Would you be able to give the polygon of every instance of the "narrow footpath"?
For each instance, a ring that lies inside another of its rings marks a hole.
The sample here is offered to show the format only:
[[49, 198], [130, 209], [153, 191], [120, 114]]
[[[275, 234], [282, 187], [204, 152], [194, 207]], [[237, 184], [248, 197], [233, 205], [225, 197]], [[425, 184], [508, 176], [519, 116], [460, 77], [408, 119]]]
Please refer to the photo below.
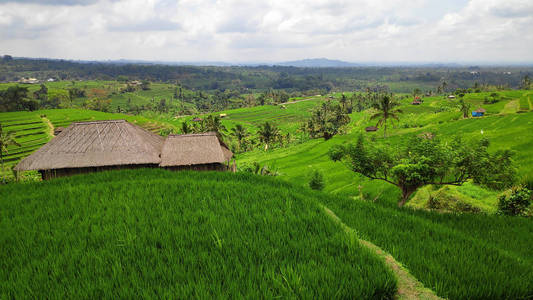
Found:
[[424, 287], [422, 283], [417, 280], [414, 276], [409, 273], [407, 269], [394, 259], [391, 255], [372, 243], [358, 238], [354, 229], [346, 225], [335, 213], [325, 206], [322, 206], [327, 215], [339, 224], [340, 224], [347, 234], [353, 235], [357, 238], [361, 245], [371, 250], [377, 254], [394, 273], [398, 282], [398, 287], [396, 299], [444, 299], [439, 297], [431, 290]]

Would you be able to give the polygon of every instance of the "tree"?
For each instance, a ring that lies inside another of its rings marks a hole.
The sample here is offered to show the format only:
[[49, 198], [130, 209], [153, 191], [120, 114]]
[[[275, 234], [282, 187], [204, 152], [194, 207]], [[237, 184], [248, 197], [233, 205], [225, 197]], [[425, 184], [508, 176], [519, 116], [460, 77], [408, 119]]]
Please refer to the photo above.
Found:
[[236, 138], [238, 143], [239, 149], [240, 151], [242, 148], [242, 146], [244, 141], [249, 135], [249, 134], [245, 127], [240, 124], [237, 124], [236, 126], [231, 129], [231, 131], [230, 135]]
[[189, 124], [185, 121], [181, 123], [181, 133], [184, 134], [188, 134], [192, 132], [193, 130]]
[[278, 136], [280, 133], [279, 129], [273, 124], [267, 121], [263, 124], [259, 126], [258, 134], [259, 136], [259, 140], [265, 144], [265, 151], [268, 150], [268, 146], [271, 142], [275, 141]]
[[378, 111], [370, 117], [371, 120], [378, 119], [376, 127], [383, 125], [384, 127], [384, 137], [386, 137], [387, 124], [388, 120], [392, 119], [399, 120], [398, 114], [403, 112], [396, 106], [399, 106], [399, 103], [393, 100], [392, 94], [383, 94], [379, 96], [379, 97], [377, 102], [372, 106]]
[[22, 111], [27, 110], [31, 111], [35, 110], [39, 108], [39, 103], [35, 100], [28, 97], [28, 87], [22, 87], [18, 86], [12, 86], [5, 90], [0, 92], [0, 112], [18, 111]]
[[463, 118], [468, 118], [469, 116], [469, 112], [471, 105], [465, 102], [464, 99], [461, 98], [459, 102], [459, 108], [460, 110], [463, 114]]
[[146, 80], [144, 80], [140, 83], [142, 84], [140, 85], [142, 90], [149, 90], [151, 89], [150, 87], [150, 83], [151, 85], [150, 81]]
[[340, 105], [331, 103], [329, 102], [325, 102], [320, 106], [315, 109], [311, 117], [307, 123], [307, 131], [312, 138], [320, 136], [327, 140], [331, 138], [335, 135], [339, 133], [340, 128], [350, 122], [350, 118], [348, 114], [344, 111]]
[[401, 189], [401, 196], [397, 205], [401, 207], [408, 201], [409, 197], [421, 187], [428, 185], [454, 185], [458, 186], [471, 179], [476, 183], [482, 184], [494, 188], [501, 188], [512, 185], [516, 173], [509, 150], [499, 151], [493, 154], [488, 153], [488, 140], [465, 142], [459, 137], [447, 142], [442, 142], [436, 137], [431, 138], [414, 136], [405, 145], [394, 147], [384, 144], [368, 143], [361, 134], [356, 144], [345, 145], [336, 145], [329, 150], [329, 157], [335, 161], [342, 161], [352, 171], [372, 180], [381, 180], [389, 183]]
[[[21, 145], [15, 141], [15, 134], [14, 132], [10, 132], [4, 131], [1, 124], [0, 125], [0, 157], [2, 168], [3, 171], [4, 169], [4, 154], [8, 154], [8, 150], [7, 147], [11, 145], [15, 145], [16, 146], [21, 147]], [[4, 175], [3, 182], [5, 183], [6, 179]]]
[[529, 76], [529, 74], [526, 74], [523, 79], [522, 82], [522, 89], [529, 90], [531, 86], [531, 80]]

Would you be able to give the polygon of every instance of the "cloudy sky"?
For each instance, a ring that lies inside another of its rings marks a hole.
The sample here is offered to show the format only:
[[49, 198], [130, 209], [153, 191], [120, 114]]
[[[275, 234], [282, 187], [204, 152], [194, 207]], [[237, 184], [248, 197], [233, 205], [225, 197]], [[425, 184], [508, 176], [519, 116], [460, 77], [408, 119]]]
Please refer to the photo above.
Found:
[[533, 0], [321, 0], [217, 0], [0, 0], [0, 54], [10, 54], [14, 56], [101, 60], [114, 59], [129, 59], [179, 61], [270, 62], [322, 57], [357, 62], [533, 62]]

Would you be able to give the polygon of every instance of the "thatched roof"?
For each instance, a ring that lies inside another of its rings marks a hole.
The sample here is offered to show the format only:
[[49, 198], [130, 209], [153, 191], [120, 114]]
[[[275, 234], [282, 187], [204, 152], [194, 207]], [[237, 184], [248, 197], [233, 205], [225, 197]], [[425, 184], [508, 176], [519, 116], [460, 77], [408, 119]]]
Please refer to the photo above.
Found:
[[98, 121], [73, 123], [60, 134], [34, 153], [24, 159], [14, 168], [18, 171], [31, 170], [43, 170], [67, 168], [100, 167], [105, 166], [145, 164], [157, 164], [161, 162], [160, 155], [163, 144], [163, 138], [145, 130], [124, 120], [111, 120], [109, 121]]
[[200, 164], [223, 163], [231, 159], [233, 154], [224, 143], [222, 143], [214, 132], [209, 133], [176, 135], [169, 135], [165, 141], [161, 155], [161, 162], [160, 166], [164, 167], [179, 166], [184, 166]]
[[370, 127], [366, 127], [365, 130], [368, 132], [377, 131], [378, 129], [377, 127], [373, 126], [368, 126]]
[[56, 127], [54, 130], [54, 136], [56, 136], [65, 130], [65, 128], [63, 127]]
[[480, 113], [484, 113], [487, 111], [483, 108], [477, 108], [479, 109], [475, 110], [475, 112]]

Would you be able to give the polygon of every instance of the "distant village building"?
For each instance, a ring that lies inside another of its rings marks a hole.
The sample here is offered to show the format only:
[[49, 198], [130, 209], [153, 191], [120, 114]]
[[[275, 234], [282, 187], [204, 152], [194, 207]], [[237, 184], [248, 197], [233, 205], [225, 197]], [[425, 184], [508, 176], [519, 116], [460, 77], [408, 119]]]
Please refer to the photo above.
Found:
[[219, 114], [220, 119], [221, 118], [223, 118], [227, 117], [227, 114], [226, 113], [223, 113]]
[[163, 167], [172, 169], [225, 170], [233, 154], [218, 138], [214, 133], [179, 136], [169, 136], [166, 140], [162, 137], [124, 120], [110, 120], [106, 121], [80, 122], [74, 123], [60, 132], [48, 143], [29, 156], [23, 159], [13, 170], [18, 171], [38, 170], [44, 180], [58, 177], [114, 169], [127, 169], [149, 167]]
[[49, 78], [48, 80], [47, 78], [47, 82], [54, 82], [57, 80], [53, 78]]
[[192, 121], [197, 122], [203, 121], [203, 119], [198, 117], [195, 117], [195, 119], [194, 117]]
[[378, 128], [374, 126], [370, 126], [365, 128], [366, 132], [374, 132], [378, 130]]
[[39, 83], [39, 80], [35, 78], [21, 78], [18, 82], [22, 84], [35, 84]]
[[480, 108], [472, 112], [472, 116], [475, 117], [480, 117], [484, 116], [484, 113], [486, 113], [486, 110], [482, 108]]
[[454, 99], [457, 97], [454, 95], [450, 95], [449, 94], [448, 99]]

